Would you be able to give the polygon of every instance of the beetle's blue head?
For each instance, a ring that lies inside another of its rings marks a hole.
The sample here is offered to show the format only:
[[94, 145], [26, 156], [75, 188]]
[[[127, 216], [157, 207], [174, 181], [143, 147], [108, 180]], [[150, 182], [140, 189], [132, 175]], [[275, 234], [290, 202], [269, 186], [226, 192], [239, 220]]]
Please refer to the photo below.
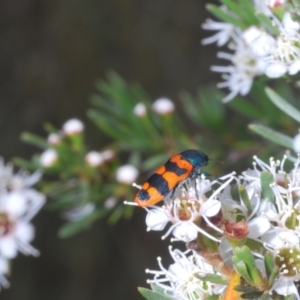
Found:
[[200, 168], [205, 166], [208, 164], [209, 158], [206, 154], [199, 150], [195, 150], [192, 149], [181, 152], [180, 154], [184, 159], [191, 163], [194, 167], [194, 171], [195, 171]]

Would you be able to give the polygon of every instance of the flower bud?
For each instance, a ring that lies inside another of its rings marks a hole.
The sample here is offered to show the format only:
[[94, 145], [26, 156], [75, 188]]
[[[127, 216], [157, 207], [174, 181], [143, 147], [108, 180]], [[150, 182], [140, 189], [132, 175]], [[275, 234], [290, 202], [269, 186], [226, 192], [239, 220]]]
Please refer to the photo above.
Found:
[[104, 161], [104, 158], [102, 154], [96, 151], [90, 151], [90, 152], [86, 154], [85, 159], [86, 163], [90, 166], [92, 167], [96, 167], [102, 165]]
[[74, 119], [76, 118], [72, 119], [71, 119], [64, 123], [63, 127], [62, 128], [64, 133], [68, 136], [78, 134], [82, 132], [84, 128], [84, 124], [78, 119]]
[[46, 167], [52, 167], [57, 160], [58, 159], [57, 152], [53, 149], [49, 148], [42, 153], [40, 157], [40, 162], [41, 166]]
[[137, 117], [144, 117], [146, 114], [146, 106], [142, 103], [137, 103], [136, 106], [135, 106], [133, 111], [134, 113]]
[[166, 115], [171, 113], [174, 111], [175, 107], [174, 103], [169, 99], [167, 98], [159, 98], [153, 103], [152, 107], [154, 111], [161, 115]]
[[59, 135], [55, 133], [51, 133], [48, 137], [47, 140], [50, 145], [54, 146], [60, 144], [61, 140], [61, 139], [60, 135]]
[[104, 207], [108, 209], [112, 209], [117, 203], [117, 202], [116, 198], [112, 197], [110, 197], [106, 199], [104, 203]]
[[112, 159], [115, 155], [115, 152], [113, 150], [109, 149], [106, 150], [101, 153], [104, 160], [104, 161], [108, 161]]
[[244, 220], [239, 222], [232, 223], [228, 222], [227, 221], [224, 225], [224, 234], [228, 241], [232, 247], [243, 246], [246, 241], [249, 232], [247, 224]]
[[139, 173], [137, 169], [133, 166], [128, 164], [129, 165], [124, 165], [118, 168], [116, 172], [116, 180], [121, 183], [128, 184], [132, 184], [136, 179]]

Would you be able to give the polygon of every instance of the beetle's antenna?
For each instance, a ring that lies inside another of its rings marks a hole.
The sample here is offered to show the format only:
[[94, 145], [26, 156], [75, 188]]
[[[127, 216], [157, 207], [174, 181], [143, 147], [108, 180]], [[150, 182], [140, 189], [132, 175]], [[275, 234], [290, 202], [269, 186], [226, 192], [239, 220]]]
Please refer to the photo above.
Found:
[[209, 158], [209, 160], [217, 162], [223, 164], [225, 162], [222, 161]]
[[125, 201], [123, 203], [126, 205], [137, 206], [139, 205], [135, 202]]

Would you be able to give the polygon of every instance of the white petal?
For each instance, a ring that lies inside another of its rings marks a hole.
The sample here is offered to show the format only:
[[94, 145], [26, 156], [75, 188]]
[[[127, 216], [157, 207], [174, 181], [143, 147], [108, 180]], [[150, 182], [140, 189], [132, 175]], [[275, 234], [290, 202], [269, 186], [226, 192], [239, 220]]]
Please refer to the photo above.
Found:
[[176, 229], [173, 230], [173, 234], [175, 238], [184, 242], [187, 242], [195, 240], [197, 237], [198, 232], [195, 227], [192, 223], [184, 222], [181, 223], [181, 224], [174, 228]]
[[22, 215], [26, 212], [27, 208], [26, 203], [26, 199], [27, 198], [23, 197], [22, 193], [18, 192], [13, 192], [6, 195], [6, 200], [4, 204], [3, 202], [3, 209], [5, 209], [7, 213], [13, 215], [14, 217], [18, 217]]
[[146, 218], [146, 223], [148, 230], [150, 230], [159, 231], [164, 229], [169, 220], [169, 219], [166, 213], [163, 209], [159, 209], [153, 208], [155, 209], [150, 210], [147, 215]]
[[34, 236], [34, 228], [32, 224], [24, 223], [25, 222], [20, 222], [16, 224], [15, 233], [16, 238], [17, 238], [23, 242], [25, 242], [27, 243], [33, 240]]
[[283, 247], [284, 246], [284, 242], [274, 230], [273, 231], [269, 231], [264, 234], [261, 238], [262, 240], [272, 247], [277, 248]]
[[276, 47], [276, 43], [275, 39], [271, 36], [256, 28], [256, 27], [252, 27], [246, 31], [243, 36], [252, 51], [255, 55], [260, 56], [260, 57], [269, 55], [275, 48]]
[[201, 211], [204, 215], [208, 217], [212, 217], [214, 216], [220, 211], [221, 207], [221, 202], [217, 200], [213, 199], [212, 200], [206, 201], [201, 207]]
[[283, 20], [282, 22], [285, 30], [287, 34], [292, 34], [296, 33], [299, 29], [299, 23], [292, 20], [291, 15], [289, 12], [286, 12], [283, 18]]
[[9, 259], [15, 258], [17, 255], [17, 246], [15, 241], [13, 237], [11, 236], [1, 237], [0, 248], [0, 252], [1, 256], [2, 256]]
[[248, 226], [249, 232], [248, 237], [251, 238], [256, 238], [262, 235], [268, 231], [270, 229], [271, 225], [269, 221], [266, 218], [262, 217], [258, 217], [253, 219], [248, 222]]
[[169, 270], [172, 274], [181, 279], [184, 279], [189, 275], [187, 271], [183, 266], [182, 263], [184, 264], [184, 263], [188, 262], [183, 259], [179, 259], [178, 262], [175, 263], [170, 265], [169, 268]]
[[294, 232], [290, 231], [283, 231], [279, 233], [279, 236], [282, 240], [287, 242], [293, 245], [295, 245], [299, 244], [299, 239], [298, 234], [297, 236]]
[[278, 78], [285, 74], [287, 70], [287, 68], [284, 64], [280, 63], [273, 63], [269, 65], [268, 65], [265, 70], [265, 75], [270, 78]]
[[296, 60], [294, 63], [289, 66], [289, 73], [290, 75], [294, 75], [298, 73], [300, 69], [300, 60]]
[[298, 292], [292, 279], [287, 278], [282, 276], [275, 284], [275, 288], [274, 290], [280, 295], [285, 295], [283, 296], [292, 295], [298, 295]]

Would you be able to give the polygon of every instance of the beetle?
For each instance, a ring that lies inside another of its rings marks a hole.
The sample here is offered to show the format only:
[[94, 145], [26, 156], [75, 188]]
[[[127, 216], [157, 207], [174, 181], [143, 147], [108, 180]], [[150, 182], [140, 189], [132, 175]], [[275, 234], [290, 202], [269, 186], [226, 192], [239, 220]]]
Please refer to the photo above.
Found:
[[145, 207], [153, 205], [160, 201], [168, 194], [172, 191], [174, 192], [177, 186], [183, 181], [189, 177], [193, 178], [200, 175], [199, 170], [208, 164], [209, 158], [206, 154], [199, 150], [190, 149], [182, 152], [173, 156], [163, 165], [158, 168], [141, 187], [141, 188], [136, 195], [134, 201], [137, 205], [141, 207]]

